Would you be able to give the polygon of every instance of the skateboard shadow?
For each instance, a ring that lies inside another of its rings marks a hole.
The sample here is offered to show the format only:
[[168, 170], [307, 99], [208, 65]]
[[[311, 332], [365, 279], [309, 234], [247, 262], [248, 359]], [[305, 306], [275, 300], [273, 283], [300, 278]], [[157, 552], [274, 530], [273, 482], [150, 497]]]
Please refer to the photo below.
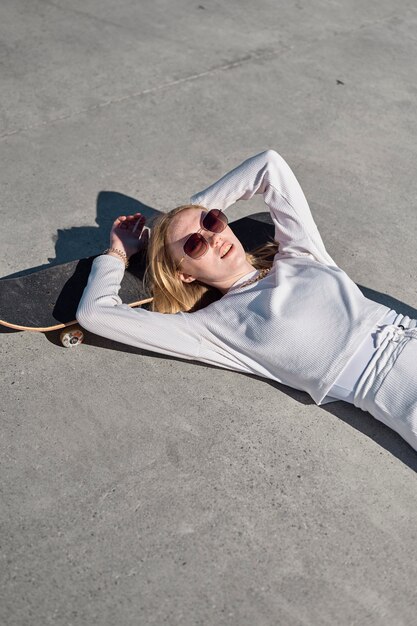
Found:
[[95, 226], [80, 226], [67, 229], [58, 229], [57, 233], [54, 238], [55, 244], [55, 257], [49, 258], [47, 263], [34, 267], [25, 269], [1, 278], [17, 278], [57, 265], [99, 254], [109, 245], [109, 234], [114, 220], [120, 215], [124, 214], [128, 215], [138, 212], [142, 213], [149, 223], [162, 212], [157, 210], [136, 199], [118, 192], [110, 191], [100, 191], [97, 197]]

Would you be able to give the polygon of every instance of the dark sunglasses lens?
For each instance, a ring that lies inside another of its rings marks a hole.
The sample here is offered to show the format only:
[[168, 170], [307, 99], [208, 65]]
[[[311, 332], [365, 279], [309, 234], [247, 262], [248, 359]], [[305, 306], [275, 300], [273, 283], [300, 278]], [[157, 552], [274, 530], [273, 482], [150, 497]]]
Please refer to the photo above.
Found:
[[207, 250], [207, 243], [203, 236], [198, 233], [194, 233], [187, 239], [183, 247], [185, 254], [191, 258], [196, 259], [202, 256]]
[[227, 226], [228, 222], [226, 215], [221, 211], [217, 209], [214, 209], [209, 211], [203, 219], [202, 224], [205, 229], [215, 233], [219, 233], [223, 231]]

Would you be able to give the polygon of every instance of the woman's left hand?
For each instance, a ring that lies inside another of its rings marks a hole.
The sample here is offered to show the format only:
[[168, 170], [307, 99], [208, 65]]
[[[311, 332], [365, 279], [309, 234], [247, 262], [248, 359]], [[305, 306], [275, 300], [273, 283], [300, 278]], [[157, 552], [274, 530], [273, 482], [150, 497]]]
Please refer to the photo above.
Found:
[[110, 247], [120, 249], [125, 252], [128, 258], [141, 250], [147, 246], [149, 235], [149, 228], [145, 227], [145, 217], [139, 213], [127, 216], [123, 215], [118, 217], [113, 224], [110, 236]]

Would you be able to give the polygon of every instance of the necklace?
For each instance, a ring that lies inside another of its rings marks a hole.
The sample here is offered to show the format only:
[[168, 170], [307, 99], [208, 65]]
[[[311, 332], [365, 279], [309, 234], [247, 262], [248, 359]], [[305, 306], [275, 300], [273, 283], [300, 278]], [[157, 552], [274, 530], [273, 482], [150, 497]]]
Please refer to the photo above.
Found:
[[243, 283], [236, 286], [236, 289], [239, 289], [254, 283], [257, 282], [262, 279], [269, 273], [271, 268], [265, 268], [261, 270], [260, 270], [259, 274], [254, 278], [248, 280]]

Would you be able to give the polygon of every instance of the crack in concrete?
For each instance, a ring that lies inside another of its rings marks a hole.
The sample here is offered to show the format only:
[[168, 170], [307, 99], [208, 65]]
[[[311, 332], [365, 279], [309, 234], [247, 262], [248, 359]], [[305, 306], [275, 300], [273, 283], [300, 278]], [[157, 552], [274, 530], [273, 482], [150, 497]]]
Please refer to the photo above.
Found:
[[53, 124], [60, 121], [66, 120], [81, 114], [102, 108], [163, 90], [184, 83], [193, 81], [205, 76], [228, 70], [240, 66], [253, 60], [260, 60], [272, 58], [288, 50], [288, 47], [284, 46], [278, 50], [272, 50], [260, 53], [254, 52], [236, 60], [192, 75], [164, 83], [160, 85], [129, 94], [121, 97], [107, 100], [88, 107], [82, 108], [65, 115], [59, 116], [41, 123], [19, 128], [0, 135], [0, 139], [6, 138], [18, 133], [39, 128]]

